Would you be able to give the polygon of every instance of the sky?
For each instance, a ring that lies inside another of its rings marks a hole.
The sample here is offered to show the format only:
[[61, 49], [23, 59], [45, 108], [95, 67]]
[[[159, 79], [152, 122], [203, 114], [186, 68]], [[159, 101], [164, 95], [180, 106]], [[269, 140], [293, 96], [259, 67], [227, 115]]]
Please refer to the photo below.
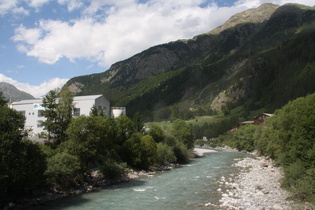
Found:
[[40, 97], [44, 95], [50, 90], [60, 87], [73, 77], [107, 71], [114, 63], [128, 58], [152, 46], [182, 39], [189, 39], [197, 35], [208, 32], [226, 21], [233, 15], [248, 9], [257, 7], [264, 3], [272, 3], [280, 5], [287, 3], [297, 3], [311, 6], [315, 6], [315, 0], [0, 0], [0, 82], [7, 82], [36, 97]]

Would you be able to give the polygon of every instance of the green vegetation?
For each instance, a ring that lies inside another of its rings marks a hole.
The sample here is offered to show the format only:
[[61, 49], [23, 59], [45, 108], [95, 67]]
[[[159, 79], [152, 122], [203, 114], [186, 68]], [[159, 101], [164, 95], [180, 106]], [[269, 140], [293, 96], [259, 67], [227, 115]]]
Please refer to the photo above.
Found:
[[[58, 145], [67, 138], [65, 132], [71, 120], [72, 116], [72, 111], [74, 107], [73, 104], [73, 95], [68, 88], [64, 88], [62, 91], [56, 90], [51, 90], [43, 99], [43, 105], [46, 109], [42, 111], [42, 115], [47, 119], [42, 124], [48, 132], [48, 140], [54, 139]], [[59, 102], [58, 100], [59, 97]]]
[[[50, 91], [43, 99], [43, 105], [47, 109], [42, 113], [47, 119], [44, 124], [50, 144], [38, 145], [29, 141], [24, 126], [24, 118], [17, 112], [8, 108], [1, 93], [0, 98], [0, 206], [26, 194], [30, 194], [47, 185], [56, 189], [67, 189], [82, 184], [93, 170], [99, 170], [106, 178], [116, 178], [124, 174], [127, 167], [147, 169], [163, 164], [188, 162], [195, 139], [206, 137], [210, 139], [218, 137], [212, 144], [227, 144], [241, 150], [257, 150], [262, 154], [270, 157], [284, 167], [285, 175], [283, 185], [294, 192], [299, 199], [314, 201], [315, 177], [315, 143], [314, 94], [298, 99], [287, 104], [291, 100], [315, 92], [315, 8], [292, 5], [284, 5], [262, 23], [248, 23], [243, 21], [218, 33], [203, 34], [191, 40], [174, 42], [153, 47], [126, 60], [115, 64], [107, 72], [70, 79], [66, 86], [77, 86], [77, 95], [102, 94], [108, 98], [112, 106], [127, 106], [128, 116], [121, 116], [115, 119], [107, 117], [93, 106], [89, 115], [72, 118], [72, 95], [68, 89]], [[267, 120], [264, 126], [245, 126], [232, 133], [221, 135], [243, 120], [250, 119], [262, 112], [275, 112], [275, 116]], [[145, 131], [143, 122], [153, 122], [145, 125], [151, 129]]]
[[[251, 11], [249, 16], [242, 13], [233, 17], [233, 21], [229, 21], [221, 27], [222, 31], [197, 36], [190, 40], [174, 42], [153, 47], [123, 61], [116, 63], [106, 72], [74, 78], [68, 81], [67, 86], [78, 86], [78, 95], [95, 94], [104, 94], [111, 102], [113, 106], [126, 106], [130, 117], [138, 112], [142, 115], [145, 122], [154, 122], [173, 121], [180, 118], [186, 120], [201, 116], [222, 113], [226, 115], [233, 114], [232, 110], [239, 112], [238, 116], [246, 119], [250, 119], [257, 114], [254, 110], [263, 110], [263, 112], [273, 112], [295, 98], [304, 96], [315, 91], [315, 56], [314, 52], [315, 44], [315, 10], [311, 7], [302, 7], [298, 5], [285, 5], [277, 8], [273, 5], [264, 5], [255, 12]], [[221, 93], [225, 93], [226, 100], [213, 104]], [[233, 110], [237, 107], [242, 110]]]
[[247, 125], [240, 128], [235, 132], [226, 134], [217, 139], [217, 143], [227, 145], [242, 150], [252, 151], [256, 149], [263, 155], [271, 157], [275, 162], [284, 168], [285, 176], [283, 182], [283, 186], [290, 190], [294, 193], [295, 197], [301, 200], [315, 202], [315, 146], [315, 93], [295, 100], [290, 102], [275, 112], [273, 117], [268, 118], [262, 126]]
[[73, 108], [71, 95], [66, 91], [64, 97], [57, 101], [57, 95], [56, 91], [51, 91], [43, 99], [46, 109], [44, 114], [51, 120], [45, 124], [49, 127], [49, 143], [40, 145], [28, 140], [28, 133], [24, 129], [25, 118], [18, 112], [8, 107], [1, 93], [0, 96], [0, 179], [0, 208], [10, 202], [14, 202], [26, 195], [31, 195], [39, 190], [50, 187], [56, 190], [68, 190], [81, 185], [88, 180], [92, 171], [99, 171], [102, 177], [112, 179], [125, 175], [127, 168], [148, 169], [153, 169], [158, 166], [173, 163], [185, 163], [191, 159], [191, 150], [193, 146], [193, 136], [190, 129], [183, 120], [176, 120], [170, 133], [165, 133], [159, 126], [154, 126], [149, 131], [145, 131], [141, 116], [137, 113], [132, 120], [126, 116], [115, 118], [105, 116], [96, 110], [91, 109], [93, 116], [81, 116], [73, 118], [67, 114]]
[[0, 190], [0, 208], [9, 201], [13, 201], [17, 198], [26, 194], [30, 195], [40, 188], [44, 186], [46, 179], [44, 173], [46, 169], [46, 160], [44, 154], [40, 149], [40, 147], [25, 138], [26, 134], [24, 130], [24, 124], [25, 118], [18, 112], [12, 109], [8, 108], [1, 92], [0, 95]]

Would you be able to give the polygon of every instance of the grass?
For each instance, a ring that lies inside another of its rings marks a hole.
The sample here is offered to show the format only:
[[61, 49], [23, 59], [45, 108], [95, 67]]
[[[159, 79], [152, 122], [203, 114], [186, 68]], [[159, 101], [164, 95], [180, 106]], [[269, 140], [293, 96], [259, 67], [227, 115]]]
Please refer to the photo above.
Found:
[[[200, 126], [206, 123], [213, 123], [220, 122], [220, 121], [228, 118], [230, 116], [216, 115], [212, 115], [210, 116], [198, 116], [193, 119], [187, 120], [185, 121], [187, 124], [200, 125]], [[152, 125], [156, 125], [160, 127], [164, 130], [168, 130], [172, 128], [173, 123], [168, 121], [166, 122], [151, 122], [145, 123], [146, 128], [147, 127], [151, 127]]]

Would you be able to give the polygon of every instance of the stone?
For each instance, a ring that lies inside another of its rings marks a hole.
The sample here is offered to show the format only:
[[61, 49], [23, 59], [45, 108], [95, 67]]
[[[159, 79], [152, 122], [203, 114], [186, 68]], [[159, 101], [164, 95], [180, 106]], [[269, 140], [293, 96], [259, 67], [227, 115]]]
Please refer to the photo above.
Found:
[[283, 210], [283, 209], [280, 205], [276, 204], [272, 207], [273, 209], [274, 210]]
[[258, 191], [255, 195], [256, 196], [264, 196], [265, 195], [262, 191]]
[[265, 194], [269, 194], [269, 191], [267, 189], [263, 189], [262, 192]]

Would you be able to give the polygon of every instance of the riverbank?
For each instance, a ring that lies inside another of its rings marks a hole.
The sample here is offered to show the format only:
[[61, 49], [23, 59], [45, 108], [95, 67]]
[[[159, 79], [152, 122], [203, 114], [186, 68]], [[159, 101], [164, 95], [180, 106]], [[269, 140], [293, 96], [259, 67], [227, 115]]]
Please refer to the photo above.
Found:
[[58, 189], [43, 189], [42, 192], [38, 192], [34, 194], [20, 199], [10, 203], [3, 207], [4, 210], [17, 209], [25, 209], [36, 206], [44, 206], [46, 203], [51, 202], [58, 200], [80, 195], [86, 193], [98, 191], [107, 187], [111, 185], [117, 184], [123, 182], [128, 182], [132, 180], [144, 178], [153, 178], [156, 172], [161, 172], [171, 170], [180, 166], [177, 164], [169, 164], [167, 165], [162, 165], [157, 167], [153, 170], [149, 171], [141, 170], [137, 170], [129, 168], [126, 174], [114, 179], [109, 179], [105, 177], [97, 170], [92, 171], [90, 174], [85, 176], [85, 181], [80, 186], [74, 187], [70, 189], [64, 190]]
[[287, 191], [281, 188], [281, 180], [283, 177], [283, 173], [282, 168], [274, 166], [271, 159], [268, 159], [264, 157], [249, 157], [242, 160], [237, 160], [233, 167], [240, 167], [240, 174], [231, 174], [230, 178], [221, 177], [221, 180], [219, 181], [220, 187], [217, 191], [221, 193], [222, 197], [219, 205], [214, 205], [210, 203], [205, 204], [205, 206], [213, 206], [222, 209], [247, 209], [266, 210], [268, 209], [273, 210], [304, 209], [302, 210], [311, 209], [315, 207], [308, 203], [304, 204], [298, 204], [289, 199], [291, 194]]

